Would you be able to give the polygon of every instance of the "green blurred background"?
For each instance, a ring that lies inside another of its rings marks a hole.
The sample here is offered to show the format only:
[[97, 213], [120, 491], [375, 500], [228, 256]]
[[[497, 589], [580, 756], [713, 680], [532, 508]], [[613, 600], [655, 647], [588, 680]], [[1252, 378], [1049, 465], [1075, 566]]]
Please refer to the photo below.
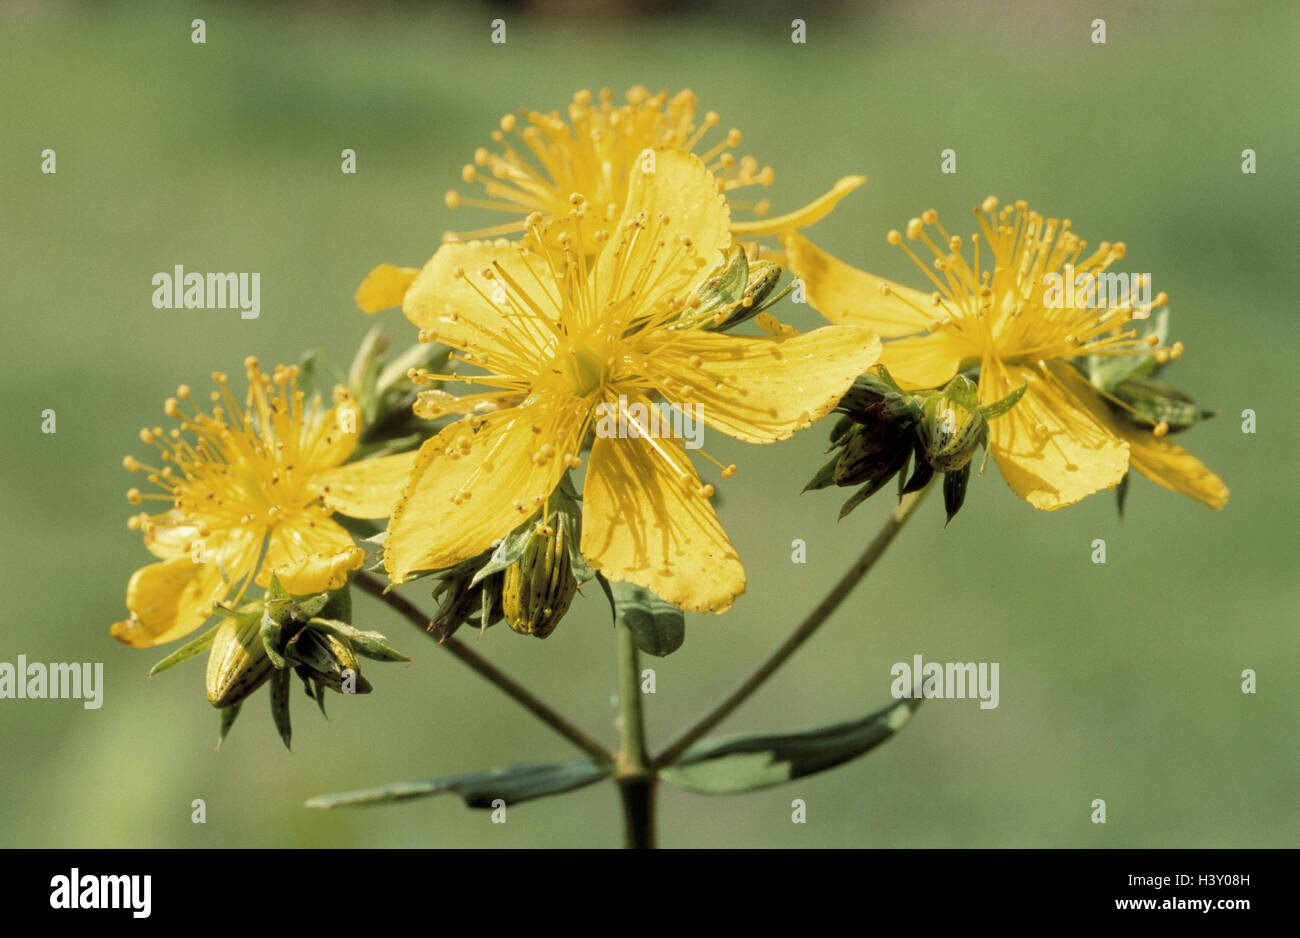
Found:
[[[159, 653], [130, 650], [110, 638], [130, 572], [150, 559], [126, 521], [122, 458], [181, 381], [206, 389], [212, 369], [237, 370], [245, 354], [286, 362], [317, 346], [344, 368], [368, 324], [350, 296], [374, 263], [422, 264], [444, 231], [499, 219], [444, 209], [441, 195], [502, 114], [520, 107], [561, 108], [579, 87], [692, 88], [778, 177], [770, 194], [777, 212], [801, 204], [850, 171], [871, 179], [810, 236], [842, 258], [903, 279], [915, 274], [883, 234], [928, 206], [956, 219], [989, 192], [1072, 218], [1081, 237], [1128, 241], [1126, 269], [1147, 270], [1172, 298], [1174, 333], [1189, 349], [1173, 377], [1222, 414], [1183, 440], [1232, 487], [1230, 505], [1218, 514], [1136, 478], [1122, 524], [1110, 493], [1051, 514], [1017, 501], [991, 467], [946, 531], [937, 497], [824, 630], [720, 731], [787, 730], [850, 718], [884, 704], [895, 660], [999, 661], [1001, 706], [935, 700], [893, 741], [860, 761], [791, 785], [724, 800], [663, 789], [660, 837], [664, 846], [1296, 846], [1300, 833], [1294, 559], [1297, 181], [1300, 8], [1293, 4], [1026, 2], [711, 7], [716, 14], [363, 4], [285, 6], [9, 4], [0, 17], [0, 221], [4, 316], [0, 660], [104, 661], [105, 706], [88, 712], [76, 701], [0, 700], [0, 846], [610, 846], [620, 839], [617, 792], [608, 784], [512, 808], [505, 826], [449, 797], [368, 810], [313, 812], [300, 806], [310, 795], [573, 754], [567, 744], [374, 601], [358, 598], [359, 624], [384, 630], [415, 662], [369, 669], [377, 694], [332, 702], [328, 723], [296, 695], [294, 753], [282, 750], [259, 693], [219, 753], [200, 660], [146, 681]], [[797, 493], [821, 461], [827, 424], [776, 447], [749, 447], [713, 437], [713, 455], [741, 464], [721, 511], [749, 571], [749, 591], [726, 616], [689, 616], [686, 646], [654, 666], [659, 689], [647, 706], [652, 744], [661, 743], [738, 680], [829, 587], [890, 509], [883, 495], [836, 524], [842, 492]], [[495, 627], [475, 647], [613, 744], [615, 643], [599, 593], [581, 599], [554, 637], [539, 643]], [[262, 317], [243, 322], [236, 311], [155, 311], [150, 276], [173, 268], [262, 272]], [[508, 44], [489, 44], [489, 21], [507, 19]], [[807, 18], [808, 44], [790, 43], [791, 17]], [[811, 309], [784, 304], [791, 323], [814, 327]], [[939, 173], [940, 150], [957, 149], [958, 174]], [[1241, 669], [1258, 670], [1259, 694], [1241, 694]], [[207, 45], [190, 44], [192, 17], [206, 17]], [[384, 317], [404, 344], [415, 331], [394, 312]], [[358, 174], [339, 172], [342, 148], [357, 150]], [[1108, 824], [1089, 823], [1092, 799], [1107, 800]], [[42, 409], [57, 410], [58, 434], [40, 433]], [[44, 148], [57, 150], [57, 175], [39, 173]], [[1107, 540], [1108, 564], [1090, 563], [1091, 541]], [[1107, 20], [1107, 44], [1089, 42], [1093, 18]], [[1240, 172], [1242, 149], [1258, 152], [1258, 174]], [[791, 564], [793, 539], [807, 540], [808, 564]], [[807, 802], [807, 824], [791, 824], [791, 799]], [[1244, 408], [1258, 412], [1258, 434], [1240, 432]], [[207, 824], [190, 823], [194, 798], [207, 801]]]

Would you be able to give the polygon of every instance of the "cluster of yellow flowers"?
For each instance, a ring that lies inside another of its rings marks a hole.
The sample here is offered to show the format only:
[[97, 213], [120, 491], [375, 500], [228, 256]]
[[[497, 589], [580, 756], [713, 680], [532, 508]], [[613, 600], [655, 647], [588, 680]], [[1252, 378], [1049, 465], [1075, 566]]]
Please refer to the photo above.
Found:
[[[591, 440], [597, 409], [645, 404], [694, 401], [706, 426], [747, 443], [774, 443], [824, 417], [879, 362], [904, 389], [938, 389], [963, 372], [975, 377], [982, 406], [1024, 393], [989, 426], [988, 447], [1012, 490], [1037, 508], [1054, 509], [1118, 484], [1130, 469], [1218, 509], [1227, 501], [1224, 483], [1168, 438], [1170, 427], [1088, 378], [1078, 363], [1120, 358], [1166, 362], [1183, 351], [1137, 329], [1151, 308], [1061, 308], [1044, 300], [1045, 276], [1065, 267], [1099, 272], [1124, 255], [1124, 245], [1101, 242], [1091, 253], [1065, 222], [989, 198], [976, 208], [979, 231], [966, 240], [948, 233], [931, 210], [886, 237], [917, 261], [929, 292], [891, 283], [837, 261], [800, 235], [865, 180], [849, 175], [804, 209], [768, 219], [766, 200], [742, 204], [734, 194], [773, 182], [773, 171], [736, 154], [738, 130], [710, 145], [718, 116], [699, 113], [692, 93], [653, 95], [638, 87], [616, 105], [610, 92], [576, 94], [567, 112], [511, 114], [461, 173], [484, 197], [447, 193], [447, 206], [474, 205], [512, 213], [508, 223], [471, 234], [449, 235], [423, 268], [380, 265], [362, 282], [355, 299], [366, 313], [399, 306], [424, 341], [447, 346], [466, 370], [413, 371], [416, 384], [464, 382], [472, 392], [456, 397], [439, 387], [420, 392], [414, 412], [427, 420], [456, 416], [412, 452], [354, 461], [362, 410], [341, 387], [328, 409], [299, 390], [293, 367], [265, 374], [249, 359], [247, 398], [241, 406], [220, 374], [210, 413], [199, 412], [185, 386], [164, 407], [180, 427], [145, 429], [141, 440], [161, 450], [158, 466], [127, 458], [160, 492], [128, 496], [164, 502], [163, 511], [131, 519], [159, 561], [136, 572], [127, 588], [128, 617], [112, 634], [137, 648], [172, 641], [202, 626], [218, 604], [231, 608], [254, 582], [300, 595], [340, 588], [365, 556], [331, 514], [388, 520], [382, 560], [393, 584], [480, 557], [525, 523], [548, 535], [548, 504], [571, 470], [584, 467], [580, 559], [607, 579], [641, 585], [684, 610], [722, 612], [745, 590], [745, 572], [710, 502], [715, 483], [702, 476], [680, 440], [641, 434]], [[766, 252], [800, 278], [808, 302], [832, 323], [804, 335], [762, 314], [763, 335], [735, 335], [707, 295], [738, 257], [757, 262], [760, 237], [779, 238], [780, 249]], [[705, 456], [716, 480], [737, 472]], [[751, 210], [752, 220], [734, 221], [732, 210]]]

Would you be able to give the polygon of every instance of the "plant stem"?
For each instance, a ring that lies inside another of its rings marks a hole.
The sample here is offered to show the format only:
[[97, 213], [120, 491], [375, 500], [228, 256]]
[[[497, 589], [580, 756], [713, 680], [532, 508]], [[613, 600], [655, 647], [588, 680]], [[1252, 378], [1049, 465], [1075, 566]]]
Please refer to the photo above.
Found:
[[931, 486], [927, 486], [919, 491], [904, 495], [889, 518], [863, 552], [821, 601], [780, 645], [738, 686], [703, 717], [680, 733], [651, 761], [654, 767], [668, 766], [685, 750], [728, 716], [778, 669], [836, 610], [884, 553], [894, 538], [914, 513]]
[[619, 788], [623, 806], [625, 826], [625, 847], [635, 849], [653, 848], [655, 844], [655, 803], [657, 778], [649, 760], [646, 746], [640, 682], [639, 654], [631, 630], [621, 625], [617, 628], [619, 648], [620, 680], [619, 704], [621, 745], [616, 764], [615, 780]]
[[[613, 762], [615, 756], [607, 748], [570, 722], [547, 704], [500, 669], [453, 636], [437, 644], [495, 685], [576, 746], [599, 760]], [[393, 592], [385, 592], [384, 583], [365, 571], [359, 571], [352, 581], [364, 591], [377, 598], [398, 612], [428, 635], [427, 627], [432, 620], [407, 599]]]

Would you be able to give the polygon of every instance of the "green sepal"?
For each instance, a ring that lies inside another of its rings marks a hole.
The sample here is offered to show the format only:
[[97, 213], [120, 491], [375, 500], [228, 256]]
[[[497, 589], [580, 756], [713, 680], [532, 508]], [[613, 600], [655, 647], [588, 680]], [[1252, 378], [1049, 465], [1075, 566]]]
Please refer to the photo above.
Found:
[[[1188, 428], [1200, 420], [1213, 416], [1215, 412], [1202, 410], [1190, 396], [1176, 388], [1156, 380], [1143, 377], [1131, 377], [1110, 390], [1111, 395], [1150, 421], [1148, 427], [1164, 422], [1171, 433]], [[1126, 411], [1119, 411], [1120, 415], [1140, 426], [1145, 425]]]
[[361, 407], [363, 424], [370, 427], [379, 417], [380, 400], [376, 392], [377, 379], [382, 367], [383, 358], [389, 346], [389, 338], [382, 328], [377, 325], [371, 328], [363, 338], [351, 363], [348, 374], [348, 385], [353, 397]]
[[285, 644], [285, 657], [291, 664], [306, 666], [311, 672], [326, 673], [337, 670], [336, 663], [324, 646], [309, 628], [303, 628]]
[[242, 702], [220, 709], [219, 734], [217, 748], [219, 749], [224, 742], [239, 713], [242, 706]]
[[864, 485], [847, 500], [841, 508], [837, 520], [842, 520], [861, 503], [882, 489], [889, 481], [895, 473], [889, 473]]
[[1126, 471], [1116, 487], [1117, 505], [1117, 510], [1118, 516], [1122, 521], [1124, 514], [1125, 506], [1129, 485], [1131, 475], [1131, 471]]
[[284, 669], [288, 665], [284, 656], [284, 649], [287, 639], [284, 630], [272, 615], [269, 604], [264, 610], [261, 621], [260, 630], [260, 635], [266, 654], [277, 671]]
[[[916, 458], [911, 477], [907, 481], [900, 489], [900, 496], [918, 491], [928, 485], [932, 479], [935, 471], [927, 459], [921, 455]], [[903, 477], [901, 471], [900, 481]]]
[[480, 591], [479, 629], [481, 634], [491, 623], [491, 616], [495, 602], [495, 598], [491, 590], [485, 588]]
[[698, 314], [719, 313], [742, 301], [749, 278], [749, 265], [744, 250], [736, 246], [729, 257], [724, 254], [722, 260], [715, 266], [714, 271], [722, 271], [708, 277], [696, 290], [693, 299], [699, 300], [699, 305], [695, 310]]
[[337, 637], [346, 641], [356, 653], [375, 660], [386, 661], [400, 661], [411, 662], [411, 658], [385, 644], [387, 637], [376, 631], [363, 631], [347, 623], [323, 618], [314, 618], [308, 623], [322, 628], [332, 633]]
[[960, 469], [944, 473], [943, 489], [945, 509], [947, 518], [945, 525], [950, 522], [960, 509], [965, 499], [970, 472], [969, 464]]
[[980, 413], [988, 420], [1004, 415], [1022, 398], [1027, 389], [1027, 382], [1000, 400], [988, 405], [979, 407]]
[[291, 750], [291, 740], [290, 705], [289, 701], [291, 673], [288, 669], [277, 669], [272, 674], [270, 680], [270, 707], [273, 720], [286, 749]]
[[220, 622], [213, 628], [186, 644], [155, 664], [149, 672], [150, 677], [202, 653], [211, 647], [221, 626]]
[[839, 460], [837, 456], [824, 465], [807, 484], [803, 487], [802, 492], [822, 489], [835, 485], [836, 468]]
[[698, 742], [687, 749], [672, 765], [660, 770], [660, 777], [688, 791], [710, 795], [734, 794], [769, 787], [830, 769], [866, 754], [901, 730], [921, 703], [921, 699], [903, 698], [859, 720], [788, 734], [742, 735]]
[[564, 528], [564, 542], [569, 558], [571, 573], [579, 584], [589, 581], [596, 575], [596, 571], [590, 566], [581, 551], [581, 516], [579, 504], [565, 496], [558, 494], [552, 497], [552, 506], [554, 510], [555, 524]]
[[[1158, 373], [1163, 366], [1154, 356], [1107, 356], [1091, 355], [1081, 360], [1077, 366], [1093, 386], [1104, 392], [1109, 392], [1124, 381], [1137, 377], [1150, 377]], [[1169, 310], [1165, 306], [1152, 321], [1152, 329], [1142, 337], [1155, 336], [1158, 345], [1165, 345], [1167, 341]]]
[[310, 683], [303, 681], [309, 696], [313, 697], [323, 717], [328, 718], [325, 705], [324, 683], [317, 679], [313, 679]]
[[272, 574], [271, 582], [266, 595], [266, 603], [286, 603], [292, 601], [292, 597], [282, 585], [275, 574]]
[[517, 527], [501, 540], [485, 564], [477, 570], [470, 582], [470, 587], [476, 586], [491, 574], [503, 571], [522, 557], [532, 536], [536, 521], [536, 516]]
[[595, 577], [610, 606], [612, 624], [616, 626], [618, 613], [616, 600], [610, 583], [606, 577], [601, 572], [597, 571]]
[[305, 622], [320, 614], [331, 600], [331, 593], [322, 593], [303, 599], [294, 601], [289, 607], [290, 616], [294, 622]]

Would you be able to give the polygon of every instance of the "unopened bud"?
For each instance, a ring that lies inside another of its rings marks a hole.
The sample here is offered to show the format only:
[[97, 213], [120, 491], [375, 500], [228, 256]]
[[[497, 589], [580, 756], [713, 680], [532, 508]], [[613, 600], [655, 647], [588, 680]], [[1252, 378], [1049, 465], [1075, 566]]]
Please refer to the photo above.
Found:
[[505, 570], [502, 591], [503, 610], [510, 627], [517, 632], [543, 638], [552, 633], [568, 609], [578, 587], [570, 559], [565, 525], [557, 524], [549, 535], [533, 533], [522, 557]]
[[260, 616], [226, 620], [220, 627], [209, 654], [206, 675], [206, 690], [208, 699], [216, 708], [227, 708], [240, 703], [269, 679], [273, 666], [262, 642]]

